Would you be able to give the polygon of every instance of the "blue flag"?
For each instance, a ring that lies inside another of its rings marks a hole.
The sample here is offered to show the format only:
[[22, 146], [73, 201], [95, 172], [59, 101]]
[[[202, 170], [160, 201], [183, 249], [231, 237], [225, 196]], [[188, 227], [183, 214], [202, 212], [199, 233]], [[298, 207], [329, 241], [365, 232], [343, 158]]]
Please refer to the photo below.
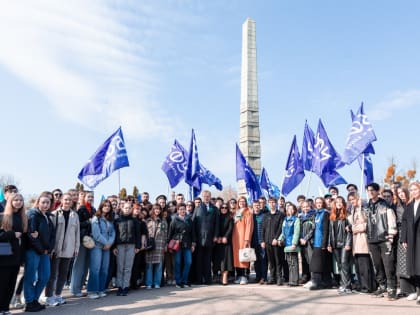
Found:
[[343, 156], [342, 161], [347, 164], [351, 164], [357, 157], [365, 151], [372, 142], [377, 140], [376, 136], [373, 130], [373, 128], [367, 117], [364, 113], [363, 107], [363, 103], [362, 103], [356, 115], [352, 121], [352, 126], [349, 134], [347, 140], [345, 150]]
[[0, 202], [3, 202], [5, 200], [4, 191], [3, 193], [3, 189], [1, 186], [0, 191]]
[[[375, 154], [375, 151], [373, 146], [372, 143], [369, 143], [369, 144], [366, 149], [365, 149], [363, 153], [371, 154]], [[350, 110], [350, 111], [352, 122], [353, 124], [353, 122], [356, 118], [356, 117], [352, 110]]]
[[198, 150], [196, 141], [195, 136], [194, 129], [192, 129], [191, 139], [190, 144], [190, 148], [187, 161], [187, 165], [185, 175], [185, 181], [189, 186], [197, 189], [201, 189], [201, 186], [199, 186], [199, 180], [196, 179], [200, 176], [201, 167], [200, 169], [200, 164], [198, 156]]
[[301, 157], [304, 167], [305, 170], [312, 171], [313, 158], [313, 154], [315, 142], [315, 138], [314, 133], [310, 127], [308, 125], [306, 121], [305, 122], [303, 141], [302, 148], [302, 153]]
[[108, 177], [116, 170], [120, 169], [120, 168], [129, 166], [129, 163], [126, 149], [121, 127], [119, 127], [98, 149], [92, 156], [84, 167], [83, 167], [78, 176], [79, 180], [91, 189], [95, 188], [98, 184]]
[[298, 147], [296, 139], [296, 134], [293, 139], [288, 158], [286, 165], [286, 172], [282, 187], [282, 193], [286, 196], [301, 183], [305, 175], [304, 170], [303, 164], [300, 156]]
[[320, 177], [325, 187], [335, 186], [338, 185], [343, 184], [347, 184], [347, 181], [335, 170], [324, 170]]
[[261, 189], [263, 189], [267, 192], [269, 197], [273, 197], [278, 198], [280, 197], [280, 191], [279, 187], [271, 182], [268, 176], [268, 174], [265, 168], [263, 167], [260, 179], [260, 185]]
[[252, 201], [258, 200], [258, 199], [262, 194], [258, 179], [250, 165], [248, 163], [240, 150], [238, 145], [236, 143], [236, 181], [244, 180], [245, 182], [249, 198]]
[[161, 168], [166, 175], [170, 184], [170, 187], [173, 188], [181, 181], [184, 176], [187, 164], [188, 157], [188, 153], [184, 147], [176, 140], [175, 140], [170, 152], [163, 163]]
[[323, 125], [321, 119], [319, 119], [318, 129], [317, 129], [314, 148], [312, 171], [320, 177], [324, 172], [324, 170], [334, 170], [340, 168], [344, 165], [341, 160], [340, 155], [336, 151], [330, 141]]
[[223, 190], [223, 186], [221, 180], [217, 177], [209, 170], [206, 168], [201, 164], [200, 165], [201, 171], [199, 176], [201, 183], [204, 183], [210, 186], [214, 186], [213, 185], [219, 190]]

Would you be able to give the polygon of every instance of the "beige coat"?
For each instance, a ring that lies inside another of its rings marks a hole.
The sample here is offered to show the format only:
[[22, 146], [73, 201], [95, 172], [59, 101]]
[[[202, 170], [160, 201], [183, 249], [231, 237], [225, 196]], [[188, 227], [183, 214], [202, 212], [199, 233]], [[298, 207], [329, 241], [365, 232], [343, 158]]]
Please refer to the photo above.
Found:
[[234, 267], [239, 268], [249, 268], [250, 263], [246, 262], [239, 262], [239, 250], [245, 248], [245, 242], [248, 242], [249, 245], [251, 245], [253, 229], [253, 218], [252, 213], [248, 207], [242, 212], [242, 216], [236, 218], [234, 213], [234, 223], [232, 235], [232, 244], [234, 263]]
[[70, 210], [69, 219], [67, 229], [65, 229], [65, 219], [62, 213], [63, 211], [62, 209], [58, 209], [52, 213], [53, 215], [51, 219], [53, 223], [56, 230], [56, 239], [54, 248], [54, 252], [56, 257], [63, 258], [71, 258], [75, 256], [75, 252], [79, 250], [80, 244], [80, 229], [79, 218], [77, 212]]
[[366, 214], [359, 206], [356, 210], [355, 208], [353, 212], [348, 218], [348, 220], [352, 227], [353, 239], [353, 244], [352, 246], [353, 254], [368, 254], [369, 252], [367, 238], [366, 230], [367, 224], [367, 218]]

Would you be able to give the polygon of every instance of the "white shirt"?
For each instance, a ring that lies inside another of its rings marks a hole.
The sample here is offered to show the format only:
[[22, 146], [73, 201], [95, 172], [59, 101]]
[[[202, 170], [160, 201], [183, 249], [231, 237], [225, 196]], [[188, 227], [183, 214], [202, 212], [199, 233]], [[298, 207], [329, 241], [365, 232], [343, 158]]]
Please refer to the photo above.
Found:
[[415, 200], [414, 203], [414, 218], [416, 218], [416, 214], [418, 207], [420, 203], [420, 200]]

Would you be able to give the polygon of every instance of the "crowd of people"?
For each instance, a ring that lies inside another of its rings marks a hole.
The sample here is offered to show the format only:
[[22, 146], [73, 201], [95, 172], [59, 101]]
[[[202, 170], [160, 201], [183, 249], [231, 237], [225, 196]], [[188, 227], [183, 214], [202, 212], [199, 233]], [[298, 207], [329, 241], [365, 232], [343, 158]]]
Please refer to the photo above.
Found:
[[[206, 190], [194, 200], [186, 201], [183, 194], [177, 194], [171, 201], [164, 195], [159, 195], [152, 204], [146, 191], [140, 197], [130, 196], [123, 198], [113, 195], [102, 201], [96, 210], [93, 204], [93, 192], [71, 189], [64, 193], [59, 189], [42, 192], [27, 211], [23, 197], [14, 184], [4, 187], [5, 200], [0, 205], [0, 314], [10, 314], [9, 306], [24, 307], [26, 312], [37, 312], [47, 307], [67, 303], [61, 294], [67, 284], [73, 296], [94, 299], [104, 298], [114, 286], [117, 296], [124, 296], [137, 289], [157, 289], [165, 285], [174, 285], [178, 290], [192, 285], [233, 284], [247, 285], [250, 280], [260, 284], [302, 286], [311, 290], [337, 288], [338, 294], [361, 293], [394, 300], [404, 297], [420, 305], [420, 182], [413, 182], [406, 188], [396, 186], [385, 190], [375, 183], [366, 185], [368, 200], [360, 198], [356, 184], [348, 184], [345, 196], [340, 195], [337, 187], [330, 187], [327, 195], [312, 199], [299, 195], [296, 204], [283, 198], [262, 197], [250, 203], [243, 196], [226, 200], [211, 197], [211, 192]], [[244, 251], [256, 253], [253, 259], [244, 259]], [[19, 271], [23, 267], [23, 275], [17, 283]], [[251, 266], [255, 272], [255, 278], [250, 276]]]

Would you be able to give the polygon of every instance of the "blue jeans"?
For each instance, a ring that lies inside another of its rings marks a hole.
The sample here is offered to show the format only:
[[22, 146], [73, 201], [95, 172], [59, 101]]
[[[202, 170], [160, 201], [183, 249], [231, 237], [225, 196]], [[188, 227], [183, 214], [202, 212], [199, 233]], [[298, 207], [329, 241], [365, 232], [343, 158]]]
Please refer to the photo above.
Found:
[[81, 244], [79, 249], [78, 256], [75, 258], [72, 271], [71, 279], [70, 290], [72, 294], [76, 294], [81, 293], [82, 288], [85, 282], [89, 266], [90, 250], [86, 248]]
[[48, 281], [50, 276], [50, 257], [46, 254], [39, 255], [38, 253], [31, 249], [26, 251], [26, 258], [24, 272], [24, 294], [26, 302], [29, 303], [38, 300]]
[[162, 275], [162, 267], [163, 263], [161, 262], [159, 263], [154, 264], [148, 263], [146, 265], [146, 276], [145, 283], [147, 287], [151, 287], [153, 283], [154, 287], [159, 286], [160, 286]]
[[106, 288], [106, 281], [108, 273], [110, 256], [110, 250], [104, 250], [100, 247], [96, 246], [90, 250], [90, 261], [88, 285], [87, 290], [89, 293], [93, 293], [104, 292]]
[[[191, 266], [192, 260], [192, 254], [191, 249], [186, 248], [182, 249], [181, 249], [174, 253], [175, 263], [175, 278], [176, 284], [180, 285], [181, 284], [187, 284], [188, 280], [189, 271]], [[183, 260], [183, 269], [181, 274], [181, 263]]]

